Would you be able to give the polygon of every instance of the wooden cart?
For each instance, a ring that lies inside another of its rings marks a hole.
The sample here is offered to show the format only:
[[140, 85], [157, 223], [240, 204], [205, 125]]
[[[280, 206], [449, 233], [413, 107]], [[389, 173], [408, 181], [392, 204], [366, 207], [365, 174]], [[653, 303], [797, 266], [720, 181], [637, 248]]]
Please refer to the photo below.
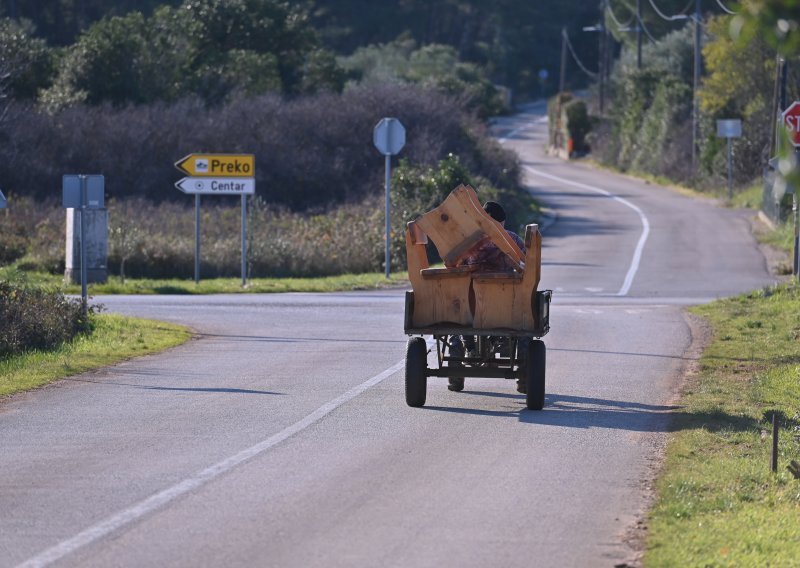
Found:
[[[417, 408], [425, 404], [428, 377], [448, 377], [450, 390], [458, 391], [464, 389], [464, 377], [486, 377], [516, 379], [520, 392], [525, 392], [527, 409], [540, 410], [544, 407], [546, 347], [541, 339], [549, 330], [549, 308], [552, 291], [538, 291], [541, 267], [541, 235], [536, 224], [527, 225], [524, 238], [526, 250], [525, 256], [502, 226], [484, 211], [473, 189], [462, 185], [452, 191], [441, 205], [408, 224], [406, 234], [409, 279], [414, 290], [406, 293], [405, 316], [405, 333], [410, 336], [407, 346], [405, 378], [406, 403]], [[459, 261], [484, 239], [489, 239], [508, 256], [515, 267], [513, 272], [489, 273], [477, 271], [476, 266], [459, 266]], [[446, 265], [442, 268], [429, 267], [426, 247], [429, 237]], [[435, 341], [438, 365], [433, 369], [427, 365], [428, 344], [425, 335], [432, 336]], [[460, 339], [464, 336], [474, 336], [477, 352], [468, 356]]]

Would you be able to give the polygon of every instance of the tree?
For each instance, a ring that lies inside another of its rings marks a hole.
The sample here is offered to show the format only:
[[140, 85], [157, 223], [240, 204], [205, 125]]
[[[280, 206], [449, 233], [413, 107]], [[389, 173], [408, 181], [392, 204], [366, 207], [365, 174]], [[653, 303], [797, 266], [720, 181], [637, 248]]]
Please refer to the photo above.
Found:
[[32, 36], [32, 23], [25, 21], [17, 21], [2, 17], [0, 21], [0, 74], [3, 86], [8, 96], [18, 99], [33, 99], [37, 94], [38, 90], [47, 85], [51, 76], [53, 65], [53, 51], [49, 49], [43, 40]]
[[234, 92], [256, 95], [272, 92], [291, 94], [324, 90], [340, 91], [344, 78], [331, 54], [319, 48], [316, 36], [303, 10], [286, 2], [275, 0], [186, 0], [179, 8], [161, 7], [148, 18], [138, 11], [119, 17], [104, 18], [90, 26], [66, 52], [53, 85], [42, 96], [42, 101], [53, 110], [76, 102], [124, 104], [175, 100], [193, 93], [212, 105], [222, 102]]

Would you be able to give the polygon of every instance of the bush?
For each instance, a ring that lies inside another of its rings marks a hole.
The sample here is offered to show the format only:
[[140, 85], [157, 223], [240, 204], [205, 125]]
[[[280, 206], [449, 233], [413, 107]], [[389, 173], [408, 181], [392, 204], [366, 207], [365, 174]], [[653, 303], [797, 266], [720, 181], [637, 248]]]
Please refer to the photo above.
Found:
[[409, 135], [401, 156], [420, 166], [432, 166], [450, 153], [459, 155], [463, 166], [498, 187], [515, 188], [520, 174], [512, 153], [501, 148], [486, 132], [486, 127], [454, 98], [413, 85], [385, 85], [351, 90], [342, 95], [322, 94], [287, 101], [276, 96], [240, 97], [220, 107], [209, 108], [197, 99], [124, 108], [75, 106], [52, 116], [21, 105], [14, 107], [0, 136], [0, 175], [6, 191], [44, 199], [58, 191], [63, 173], [104, 173], [108, 197], [121, 198], [140, 196], [157, 201], [189, 199], [172, 186], [180, 176], [171, 164], [193, 152], [253, 153], [256, 160], [256, 192], [267, 202], [298, 210], [323, 210], [342, 203], [352, 203], [383, 193], [383, 158], [372, 145], [372, 129], [384, 115], [400, 118]]
[[91, 332], [91, 317], [83, 315], [80, 300], [69, 300], [59, 291], [51, 291], [0, 281], [0, 358], [6, 358], [13, 355], [36, 349], [50, 349], [72, 339], [79, 334]]

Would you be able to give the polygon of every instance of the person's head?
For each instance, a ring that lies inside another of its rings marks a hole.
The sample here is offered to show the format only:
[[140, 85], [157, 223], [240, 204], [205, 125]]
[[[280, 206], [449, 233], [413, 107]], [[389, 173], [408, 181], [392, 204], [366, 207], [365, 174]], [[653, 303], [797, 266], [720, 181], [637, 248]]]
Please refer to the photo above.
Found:
[[506, 214], [504, 209], [499, 203], [492, 201], [487, 201], [483, 207], [486, 212], [494, 219], [503, 225], [506, 219]]

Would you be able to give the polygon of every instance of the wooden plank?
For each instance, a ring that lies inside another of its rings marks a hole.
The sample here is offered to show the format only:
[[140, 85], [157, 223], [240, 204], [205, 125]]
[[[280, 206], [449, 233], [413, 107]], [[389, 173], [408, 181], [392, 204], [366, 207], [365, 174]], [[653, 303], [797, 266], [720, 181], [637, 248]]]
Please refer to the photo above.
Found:
[[425, 246], [427, 239], [422, 236], [413, 222], [408, 224], [406, 235], [406, 248], [408, 260], [409, 277], [414, 293], [414, 305], [410, 323], [415, 327], [424, 327], [439, 324], [451, 324], [465, 326], [472, 326], [473, 318], [469, 303], [469, 295], [472, 269], [468, 267], [451, 269], [429, 268]]
[[475, 298], [475, 310], [474, 325], [475, 329], [498, 328], [508, 328], [525, 331], [532, 331], [536, 329], [534, 300], [540, 277], [541, 253], [541, 237], [536, 224], [526, 226], [525, 240], [527, 252], [525, 259], [525, 271], [520, 278], [509, 277], [509, 275], [477, 274], [473, 276], [473, 287]]
[[450, 268], [428, 268], [421, 271], [421, 274], [424, 279], [436, 279], [458, 277], [466, 273], [471, 273], [477, 270], [478, 266], [462, 266]]
[[433, 241], [446, 266], [453, 267], [463, 258], [483, 239], [488, 237], [501, 250], [506, 253], [519, 270], [523, 270], [523, 260], [521, 251], [502, 226], [483, 210], [472, 187], [462, 185], [452, 191], [441, 205], [417, 219], [416, 223]]

